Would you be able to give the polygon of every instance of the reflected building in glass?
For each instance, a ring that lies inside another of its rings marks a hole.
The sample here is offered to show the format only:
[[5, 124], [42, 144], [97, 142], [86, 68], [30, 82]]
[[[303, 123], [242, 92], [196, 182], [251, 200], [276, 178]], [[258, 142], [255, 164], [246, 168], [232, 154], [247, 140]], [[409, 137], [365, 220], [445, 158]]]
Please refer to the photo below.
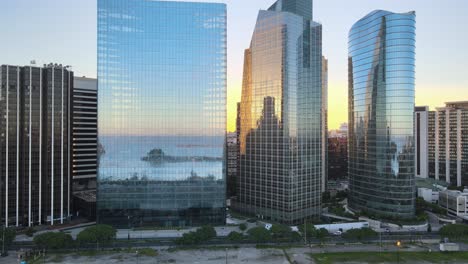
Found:
[[169, 226], [190, 226], [225, 223], [226, 191], [224, 162], [226, 123], [226, 8], [225, 4], [137, 0], [98, 0], [98, 83], [99, 87], [98, 104], [99, 150], [97, 213], [98, 222], [127, 227], [150, 225]]
[[243, 86], [240, 110], [240, 161], [237, 185], [237, 199], [233, 205], [235, 210], [264, 219], [281, 222], [286, 224], [303, 223], [304, 219], [319, 217], [321, 209], [322, 147], [322, 26], [312, 21], [312, 0], [279, 0], [268, 9], [259, 12], [250, 47], [245, 52]]
[[412, 218], [415, 213], [414, 141], [413, 131], [414, 126], [415, 76], [415, 12], [399, 14], [378, 10], [369, 14], [354, 24], [349, 34], [349, 164], [350, 192], [349, 205], [352, 210], [368, 212], [373, 215], [397, 218]]

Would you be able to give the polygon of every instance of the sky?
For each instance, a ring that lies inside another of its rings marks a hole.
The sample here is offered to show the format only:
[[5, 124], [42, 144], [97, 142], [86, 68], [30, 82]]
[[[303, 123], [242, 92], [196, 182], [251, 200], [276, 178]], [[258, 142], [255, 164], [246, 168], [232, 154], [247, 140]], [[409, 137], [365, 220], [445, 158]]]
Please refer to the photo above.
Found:
[[[341, 123], [347, 122], [347, 104], [348, 84], [347, 53], [348, 31], [355, 22], [375, 9], [382, 9], [394, 12], [416, 11], [416, 104], [437, 107], [448, 101], [468, 100], [468, 24], [465, 17], [468, 10], [468, 1], [462, 0], [314, 0], [314, 20], [323, 24], [323, 54], [329, 59], [329, 129], [337, 129]], [[0, 64], [28, 65], [34, 59], [39, 65], [51, 62], [72, 65], [76, 76], [96, 77], [96, 5], [96, 0], [11, 0], [2, 2], [2, 14], [0, 18]], [[256, 19], [259, 10], [268, 8], [275, 0], [230, 0], [208, 1], [198, 0], [198, 2], [222, 2], [227, 4], [228, 16], [228, 131], [235, 131], [236, 104], [240, 99], [242, 82], [243, 52], [249, 45]]]

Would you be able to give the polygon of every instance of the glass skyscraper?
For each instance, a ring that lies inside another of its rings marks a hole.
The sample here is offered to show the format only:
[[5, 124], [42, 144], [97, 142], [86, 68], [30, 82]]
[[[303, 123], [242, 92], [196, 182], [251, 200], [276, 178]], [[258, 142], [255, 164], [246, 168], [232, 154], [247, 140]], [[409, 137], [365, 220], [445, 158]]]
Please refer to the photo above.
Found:
[[415, 78], [415, 12], [400, 14], [377, 10], [369, 14], [357, 22], [350, 31], [349, 36], [349, 166], [350, 192], [349, 205], [351, 209], [385, 217], [402, 218], [412, 218], [415, 213], [414, 145], [413, 128], [414, 124]]
[[223, 224], [225, 220], [225, 192], [224, 154], [226, 122], [226, 8], [225, 4], [137, 0], [98, 0], [98, 56], [99, 152], [97, 210], [98, 222], [122, 226], [158, 225], [163, 226], [192, 226], [206, 224]]
[[240, 156], [239, 177], [237, 183], [237, 198], [233, 205], [235, 209], [243, 213], [288, 224], [302, 223], [304, 219], [318, 217], [321, 210], [322, 151], [322, 34], [322, 26], [312, 21], [312, 0], [279, 0], [268, 9], [259, 12], [257, 21], [250, 46], [245, 52], [243, 86], [240, 110]]

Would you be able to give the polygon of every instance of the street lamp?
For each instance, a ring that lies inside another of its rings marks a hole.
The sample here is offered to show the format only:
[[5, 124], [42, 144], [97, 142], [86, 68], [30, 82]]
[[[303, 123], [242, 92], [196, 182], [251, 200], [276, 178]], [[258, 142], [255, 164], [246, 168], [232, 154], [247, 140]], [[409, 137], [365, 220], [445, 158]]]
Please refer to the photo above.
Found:
[[396, 243], [397, 249], [397, 262], [398, 264], [401, 262], [399, 262], [400, 260], [399, 255], [399, 251], [402, 244], [402, 243], [399, 239]]

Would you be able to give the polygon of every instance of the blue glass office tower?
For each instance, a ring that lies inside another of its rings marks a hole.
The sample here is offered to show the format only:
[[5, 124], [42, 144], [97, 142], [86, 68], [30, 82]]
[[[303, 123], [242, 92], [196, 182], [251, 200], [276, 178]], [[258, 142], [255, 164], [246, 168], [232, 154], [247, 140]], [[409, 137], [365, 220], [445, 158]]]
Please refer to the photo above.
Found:
[[239, 177], [237, 181], [237, 197], [233, 208], [243, 213], [287, 224], [303, 223], [304, 219], [319, 217], [321, 210], [322, 145], [322, 68], [322, 26], [312, 21], [312, 0], [279, 0], [268, 9], [259, 12], [257, 21], [250, 46], [245, 52], [243, 86], [240, 111], [240, 156]]
[[162, 226], [193, 226], [205, 224], [223, 224], [225, 220], [225, 198], [224, 151], [226, 120], [226, 8], [225, 4], [137, 0], [98, 0], [98, 44], [99, 162], [97, 204], [97, 222], [123, 226], [157, 225]]
[[414, 125], [415, 77], [415, 12], [399, 14], [379, 10], [371, 13], [360, 20], [351, 28], [349, 35], [349, 162], [350, 192], [349, 205], [351, 209], [389, 218], [412, 218], [415, 213], [414, 147], [413, 129]]

